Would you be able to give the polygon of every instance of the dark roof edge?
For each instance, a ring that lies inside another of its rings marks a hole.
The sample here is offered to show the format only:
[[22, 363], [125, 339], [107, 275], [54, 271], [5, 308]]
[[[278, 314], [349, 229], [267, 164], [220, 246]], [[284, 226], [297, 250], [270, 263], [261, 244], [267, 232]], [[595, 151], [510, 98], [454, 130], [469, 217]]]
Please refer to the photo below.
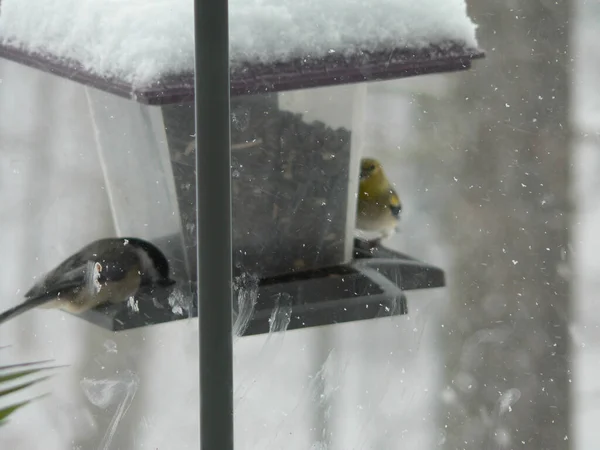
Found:
[[[332, 54], [322, 58], [305, 57], [296, 59], [286, 63], [264, 64], [240, 64], [233, 67], [231, 73], [231, 95], [235, 96], [355, 83], [367, 81], [393, 79], [426, 74], [465, 70], [470, 68], [472, 60], [484, 57], [483, 51], [462, 46], [453, 42], [417, 50], [411, 49], [399, 49], [375, 52], [360, 52], [347, 56]], [[187, 102], [192, 102], [194, 97], [194, 82], [192, 73], [169, 76], [147, 87], [134, 87], [129, 83], [117, 78], [106, 78], [95, 74], [85, 69], [78, 63], [44, 54], [27, 52], [18, 48], [6, 45], [0, 45], [0, 57], [96, 88], [123, 97], [133, 99], [143, 104], [158, 105]]]

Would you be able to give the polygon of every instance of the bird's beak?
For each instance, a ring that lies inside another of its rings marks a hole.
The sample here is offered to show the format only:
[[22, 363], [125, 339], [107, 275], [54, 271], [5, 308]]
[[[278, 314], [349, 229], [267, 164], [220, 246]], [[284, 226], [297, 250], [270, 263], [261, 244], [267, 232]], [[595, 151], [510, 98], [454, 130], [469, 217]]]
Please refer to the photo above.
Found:
[[391, 210], [393, 216], [395, 217], [399, 217], [402, 210], [402, 207], [400, 206], [390, 206], [390, 210]]

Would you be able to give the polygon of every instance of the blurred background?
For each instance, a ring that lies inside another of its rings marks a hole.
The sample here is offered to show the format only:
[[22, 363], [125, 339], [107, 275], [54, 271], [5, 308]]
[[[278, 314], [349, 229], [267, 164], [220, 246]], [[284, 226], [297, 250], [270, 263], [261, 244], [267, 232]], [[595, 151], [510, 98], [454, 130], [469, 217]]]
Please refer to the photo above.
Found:
[[[448, 288], [408, 293], [410, 315], [310, 329], [234, 339], [236, 449], [338, 450], [359, 449], [596, 449], [600, 431], [600, 376], [600, 313], [594, 306], [599, 284], [600, 216], [600, 183], [595, 178], [600, 166], [600, 2], [579, 0], [566, 1], [469, 2], [469, 14], [479, 26], [478, 40], [488, 56], [466, 73], [427, 76], [368, 85], [364, 153], [381, 159], [405, 203], [401, 231], [387, 245], [446, 269]], [[36, 389], [52, 394], [18, 412], [1, 432], [2, 449], [185, 449], [198, 447], [198, 322], [193, 318], [115, 334], [61, 312], [33, 311], [0, 327], [0, 345], [12, 345], [0, 353], [0, 363], [51, 359], [70, 366]], [[115, 233], [100, 164], [94, 153], [82, 150], [95, 145], [95, 133], [82, 87], [0, 60], [0, 247], [2, 251], [0, 290], [2, 309], [14, 303], [40, 274], [91, 239]]]

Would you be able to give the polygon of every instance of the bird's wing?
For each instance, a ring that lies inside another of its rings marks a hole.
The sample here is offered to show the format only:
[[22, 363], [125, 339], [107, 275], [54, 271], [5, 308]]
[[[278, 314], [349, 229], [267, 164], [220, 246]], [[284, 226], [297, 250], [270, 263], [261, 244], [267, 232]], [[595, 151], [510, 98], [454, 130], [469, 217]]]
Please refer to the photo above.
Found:
[[78, 289], [87, 286], [93, 287], [94, 282], [102, 284], [108, 281], [118, 281], [126, 276], [127, 271], [138, 264], [138, 257], [134, 251], [120, 247], [110, 248], [102, 253], [101, 257], [96, 258], [91, 255], [87, 255], [80, 253], [74, 255], [49, 272], [46, 276], [32, 287], [24, 296], [29, 299], [48, 296], [55, 297], [62, 291]]
[[139, 264], [137, 253], [116, 240], [114, 246], [107, 245], [107, 239], [91, 243], [64, 261], [51, 271], [41, 280], [32, 287], [25, 295], [26, 301], [0, 314], [0, 324], [29, 310], [53, 300], [61, 293], [72, 293], [83, 288], [94, 289], [96, 283], [103, 284], [109, 281], [117, 281], [124, 278], [130, 269], [136, 270]]
[[0, 314], [0, 324], [6, 321], [27, 311], [50, 301], [54, 298], [51, 296], [39, 296], [27, 300], [16, 306], [7, 310]]
[[43, 280], [30, 289], [26, 294], [26, 300], [18, 305], [5, 311], [0, 314], [0, 324], [31, 309], [42, 305], [56, 299], [59, 293], [68, 291], [72, 291], [78, 286], [77, 279], [83, 278], [83, 271], [79, 270], [68, 274], [62, 282], [63, 283], [55, 284], [50, 288], [46, 288]]
[[25, 294], [25, 298], [30, 299], [47, 296], [55, 296], [61, 291], [79, 286], [84, 282], [88, 266], [87, 261], [83, 261], [76, 263], [73, 261], [65, 261], [65, 262], [46, 274], [45, 277], [32, 286]]
[[399, 207], [401, 207], [401, 202], [399, 197], [395, 189], [391, 188], [390, 189], [389, 202], [390, 206], [398, 208]]

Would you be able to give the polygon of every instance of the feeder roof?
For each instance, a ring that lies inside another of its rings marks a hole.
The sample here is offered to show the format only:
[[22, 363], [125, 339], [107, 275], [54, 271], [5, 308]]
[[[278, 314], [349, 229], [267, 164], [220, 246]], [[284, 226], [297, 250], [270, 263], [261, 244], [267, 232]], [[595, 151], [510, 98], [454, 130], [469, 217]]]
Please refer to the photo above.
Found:
[[[477, 48], [474, 25], [466, 14], [465, 0], [229, 0], [231, 77], [232, 95], [257, 93], [389, 78], [469, 68], [471, 59], [484, 55]], [[160, 104], [185, 101], [193, 99], [194, 30], [193, 0], [0, 0], [0, 55], [10, 59], [149, 104]]]

